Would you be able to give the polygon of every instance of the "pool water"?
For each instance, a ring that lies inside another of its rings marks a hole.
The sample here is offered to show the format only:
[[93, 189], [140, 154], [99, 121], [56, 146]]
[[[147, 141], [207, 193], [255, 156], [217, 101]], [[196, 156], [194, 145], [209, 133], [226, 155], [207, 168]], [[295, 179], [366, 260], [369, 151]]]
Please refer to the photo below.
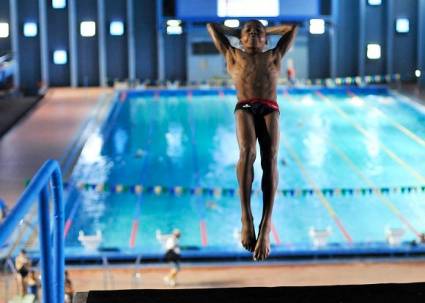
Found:
[[[87, 234], [102, 233], [101, 247], [123, 253], [148, 254], [162, 254], [162, 248], [155, 236], [157, 230], [167, 233], [178, 227], [182, 233], [180, 244], [185, 248], [198, 250], [200, 254], [220, 253], [243, 254], [244, 250], [239, 243], [240, 209], [235, 168], [238, 158], [234, 116], [235, 95], [218, 93], [201, 95], [164, 93], [159, 94], [133, 93], [118, 98], [103, 126], [89, 138], [74, 169], [70, 182], [66, 212], [66, 250], [84, 255], [85, 251], [78, 239], [79, 231]], [[337, 91], [293, 90], [279, 93], [281, 139], [279, 153], [279, 189], [273, 213], [273, 229], [271, 234], [272, 254], [280, 252], [317, 251], [310, 234], [312, 229], [325, 230], [329, 233], [327, 240], [328, 246], [350, 248], [380, 243], [386, 247], [386, 231], [391, 228], [403, 229], [402, 241], [412, 241], [425, 230], [425, 114], [398, 96], [386, 91]], [[255, 224], [258, 228], [262, 210], [260, 157], [258, 151], [253, 187], [252, 206]]]

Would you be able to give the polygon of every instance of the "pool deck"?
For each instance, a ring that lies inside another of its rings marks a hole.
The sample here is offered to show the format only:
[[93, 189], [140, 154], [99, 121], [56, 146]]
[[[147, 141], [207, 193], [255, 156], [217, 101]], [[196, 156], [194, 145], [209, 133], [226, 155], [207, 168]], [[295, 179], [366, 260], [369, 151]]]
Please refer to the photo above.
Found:
[[[425, 262], [416, 260], [399, 262], [394, 260], [390, 261], [362, 260], [343, 263], [258, 263], [250, 262], [232, 265], [228, 264], [220, 265], [209, 264], [193, 266], [183, 264], [182, 269], [178, 277], [178, 288], [249, 287], [262, 286], [266, 287], [281, 286], [307, 286], [330, 285], [347, 285], [389, 283], [408, 283], [425, 281]], [[109, 289], [150, 288], [168, 288], [164, 284], [162, 279], [168, 272], [168, 267], [163, 265], [154, 267], [142, 267], [137, 270], [131, 267], [123, 268], [112, 268], [105, 272], [98, 268], [69, 268], [69, 274], [73, 282], [76, 291], [102, 290]], [[135, 273], [139, 274], [137, 279]]]
[[112, 93], [112, 89], [94, 88], [56, 88], [49, 90], [33, 111], [10, 130], [5, 136], [0, 139], [0, 198], [4, 199], [9, 207], [13, 207], [24, 188], [24, 182], [33, 176], [37, 170], [47, 159], [54, 159], [61, 161], [65, 157], [81, 126], [90, 115], [102, 95]]
[[[351, 285], [379, 284], [390, 283], [413, 283], [425, 281], [425, 260], [378, 260], [369, 259], [346, 262], [335, 261], [324, 263], [267, 263], [257, 263], [251, 262], [230, 264], [207, 264], [199, 265], [183, 264], [182, 269], [178, 276], [176, 288], [210, 288], [300, 286]], [[104, 270], [100, 267], [67, 267], [75, 292], [85, 292], [93, 290], [146, 289], [165, 289], [170, 288], [163, 283], [163, 277], [167, 274], [169, 269], [165, 264], [153, 266], [144, 266], [137, 268], [130, 266], [119, 267], [111, 266]], [[14, 280], [4, 276], [0, 272], [0, 289], [5, 289], [6, 278], [9, 286], [8, 296], [13, 298], [16, 293], [16, 284]], [[4, 299], [0, 291], [0, 303]]]

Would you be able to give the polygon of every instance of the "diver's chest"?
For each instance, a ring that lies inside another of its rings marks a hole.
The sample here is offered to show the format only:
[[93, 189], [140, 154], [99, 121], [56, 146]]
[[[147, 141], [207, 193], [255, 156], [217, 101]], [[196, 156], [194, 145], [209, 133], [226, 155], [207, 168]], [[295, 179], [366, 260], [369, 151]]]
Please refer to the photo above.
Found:
[[240, 76], [254, 74], [273, 74], [278, 72], [279, 68], [271, 58], [265, 57], [253, 57], [247, 56], [245, 57], [237, 58], [233, 63], [228, 65], [228, 72], [236, 76]]

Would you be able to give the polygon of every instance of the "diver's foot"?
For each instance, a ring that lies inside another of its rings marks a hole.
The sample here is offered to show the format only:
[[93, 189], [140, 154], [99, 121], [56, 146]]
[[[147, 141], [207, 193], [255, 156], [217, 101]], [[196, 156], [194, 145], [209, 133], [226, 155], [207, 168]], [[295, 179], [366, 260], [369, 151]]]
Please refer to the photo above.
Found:
[[253, 259], [256, 261], [261, 261], [267, 259], [270, 253], [270, 241], [269, 237], [270, 233], [270, 228], [264, 227], [262, 228], [260, 228], [260, 229], [253, 254]]
[[255, 230], [253, 220], [252, 218], [245, 218], [247, 219], [242, 218], [241, 243], [244, 248], [251, 252], [253, 252], [255, 248], [256, 243]]

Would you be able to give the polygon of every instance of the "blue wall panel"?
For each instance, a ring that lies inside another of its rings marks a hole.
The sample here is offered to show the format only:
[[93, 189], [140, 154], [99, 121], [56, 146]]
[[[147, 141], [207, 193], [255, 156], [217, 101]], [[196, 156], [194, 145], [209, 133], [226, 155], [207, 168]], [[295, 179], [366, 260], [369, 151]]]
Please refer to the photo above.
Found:
[[[336, 21], [332, 29], [328, 23], [326, 35], [308, 35], [308, 78], [325, 78], [331, 76], [331, 61], [335, 76], [354, 76], [364, 70], [364, 74], [385, 74], [386, 72], [399, 73], [407, 80], [413, 80], [415, 68], [420, 68], [425, 75], [425, 0], [384, 0], [382, 6], [368, 6], [365, 0], [333, 0], [333, 12], [339, 12], [331, 18]], [[163, 35], [164, 79], [185, 81], [195, 73], [208, 76], [210, 72], [226, 73], [220, 60], [216, 62], [207, 56], [192, 56], [191, 51], [187, 50], [188, 40], [197, 38], [195, 34], [188, 33], [178, 36], [167, 36], [163, 27], [157, 30], [156, 9], [156, 0], [134, 0], [134, 21], [135, 65], [136, 77], [142, 81], [148, 79], [155, 81], [158, 77], [158, 34]], [[106, 75], [110, 83], [115, 79], [124, 80], [128, 78], [128, 37], [126, 0], [105, 0], [105, 19]], [[22, 89], [35, 91], [39, 86], [41, 78], [40, 43], [40, 28], [37, 36], [32, 38], [23, 37], [23, 25], [25, 21], [39, 22], [38, 0], [16, 0], [18, 11], [18, 41], [21, 58], [19, 71]], [[99, 41], [98, 30], [95, 37], [85, 38], [80, 36], [80, 22], [90, 20], [98, 22], [97, 0], [76, 0], [76, 13], [78, 86], [99, 86]], [[58, 49], [68, 50], [68, 61], [70, 58], [68, 5], [65, 9], [52, 9], [51, 0], [42, 0], [46, 2], [49, 82], [53, 86], [66, 86], [70, 84], [70, 64], [60, 65], [53, 64], [53, 50]], [[382, 58], [378, 60], [366, 60], [366, 43], [379, 43], [382, 48]], [[394, 25], [397, 17], [407, 17], [410, 21], [410, 34], [395, 34]], [[121, 19], [125, 25], [125, 36], [110, 36], [109, 31], [109, 22]], [[0, 0], [0, 22], [10, 22], [9, 0]], [[11, 36], [7, 38], [0, 38], [0, 52], [11, 50]], [[210, 40], [203, 25], [199, 25], [203, 40]], [[331, 45], [332, 31], [334, 32], [336, 45]], [[364, 15], [361, 14], [360, 3], [365, 3]], [[336, 58], [331, 58], [331, 50], [335, 52]], [[364, 26], [364, 39], [360, 29]], [[205, 64], [206, 70], [201, 69]], [[425, 81], [422, 75], [421, 82]]]
[[198, 42], [211, 42], [211, 38], [207, 32], [205, 26], [194, 27], [190, 29], [186, 36], [187, 44], [186, 50], [187, 54], [186, 58], [187, 82], [200, 82], [208, 80], [215, 77], [227, 77], [227, 72], [225, 62], [223, 56], [219, 54], [201, 55], [203, 54], [193, 54], [192, 44]]
[[186, 34], [181, 35], [165, 35], [164, 39], [165, 67], [165, 79], [171, 80], [175, 80], [186, 81], [187, 77], [186, 72]]
[[[65, 9], [52, 9], [51, 0], [46, 0], [47, 16], [47, 32], [48, 38], [49, 78], [50, 86], [70, 86], [70, 71], [69, 58], [70, 54], [69, 49], [68, 5]], [[68, 59], [68, 63], [63, 65], [57, 65], [53, 63], [53, 51], [59, 49], [67, 51]]]
[[422, 85], [425, 86], [425, 0], [419, 0], [419, 7], [418, 28], [418, 49], [418, 68], [422, 71], [422, 75], [420, 79], [419, 80]]
[[387, 1], [382, 1], [383, 4], [378, 6], [373, 6], [367, 5], [365, 15], [365, 43], [364, 48], [366, 53], [367, 44], [373, 43], [377, 43], [381, 45], [381, 59], [376, 60], [365, 59], [365, 73], [366, 75], [370, 74], [374, 75], [379, 74], [385, 74], [386, 68], [386, 62], [387, 58], [386, 53], [386, 24], [386, 5], [388, 5]]
[[41, 77], [40, 36], [40, 31], [38, 26], [38, 33], [36, 37], [24, 37], [23, 32], [23, 27], [25, 22], [36, 22], [39, 26], [39, 14], [38, 1], [30, 0], [17, 0], [19, 37], [18, 38], [20, 58], [22, 59], [19, 65], [20, 69], [19, 70], [21, 82], [21, 87], [24, 91], [34, 93], [40, 86]]
[[[78, 60], [78, 86], [98, 86], [100, 81], [99, 78], [99, 67], [98, 44], [98, 34], [97, 1], [95, 0], [76, 0], [77, 28], [77, 38]], [[80, 34], [80, 23], [83, 21], [96, 21], [96, 35], [93, 37], [82, 37]]]
[[136, 0], [134, 3], [134, 21], [136, 64], [136, 77], [142, 81], [146, 79], [155, 80], [158, 78], [157, 65], [157, 40], [156, 17], [156, 12], [155, 1], [151, 0]]
[[[106, 57], [107, 65], [106, 70], [108, 82], [113, 81], [117, 79], [121, 81], [128, 78], [128, 51], [127, 36], [126, 15], [127, 9], [126, 4], [126, 0], [105, 0], [106, 42]], [[109, 32], [109, 25], [111, 21], [122, 21], [125, 27], [124, 36], [111, 36]]]
[[326, 31], [326, 33], [322, 35], [313, 35], [309, 34], [308, 38], [309, 60], [309, 78], [314, 79], [321, 79], [330, 77], [331, 72], [330, 69], [330, 38], [329, 31]]
[[339, 6], [337, 20], [334, 29], [335, 33], [337, 36], [336, 72], [337, 76], [342, 77], [353, 76], [359, 74], [358, 65], [359, 33], [359, 0], [334, 0], [339, 2], [338, 5]]
[[[390, 20], [389, 24], [392, 26], [392, 31], [394, 36], [393, 51], [394, 56], [392, 64], [395, 72], [402, 75], [403, 79], [412, 80], [414, 79], [414, 72], [417, 67], [417, 46], [418, 24], [418, 0], [397, 0], [393, 1], [394, 7], [394, 20]], [[406, 34], [396, 34], [394, 28], [396, 19], [401, 17], [410, 19], [410, 32]]]
[[[10, 31], [10, 17], [9, 0], [0, 0], [0, 23], [9, 23], [9, 33]], [[8, 38], [0, 38], [0, 54], [4, 52], [7, 52], [11, 50], [11, 44], [10, 33]]]

